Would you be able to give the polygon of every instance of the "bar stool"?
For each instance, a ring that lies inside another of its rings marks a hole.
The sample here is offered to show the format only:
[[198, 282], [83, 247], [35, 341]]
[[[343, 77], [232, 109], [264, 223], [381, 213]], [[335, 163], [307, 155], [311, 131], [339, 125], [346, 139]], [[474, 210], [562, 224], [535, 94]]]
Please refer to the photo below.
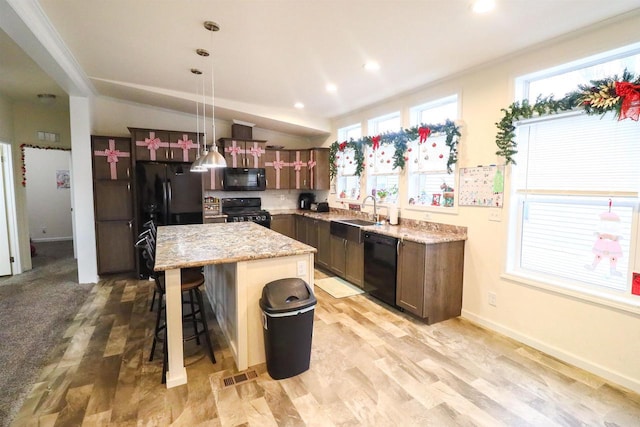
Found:
[[[200, 336], [203, 335], [211, 362], [216, 363], [209, 334], [209, 330], [204, 308], [204, 304], [200, 286], [204, 284], [204, 277], [198, 269], [183, 269], [181, 275], [182, 305], [188, 305], [191, 310], [187, 313], [183, 313], [183, 323], [189, 323], [193, 328], [193, 334], [183, 337], [184, 342], [194, 340], [200, 345]], [[165, 279], [164, 274], [154, 273], [155, 291], [158, 296], [158, 306], [154, 331], [154, 335], [149, 360], [153, 360], [158, 340], [163, 342], [163, 362], [162, 383], [166, 383], [166, 373], [168, 362], [168, 356], [166, 336], [166, 328]], [[152, 269], [155, 259], [155, 252], [150, 238], [147, 236], [137, 242], [135, 246], [143, 251], [143, 255], [148, 261], [148, 266]]]

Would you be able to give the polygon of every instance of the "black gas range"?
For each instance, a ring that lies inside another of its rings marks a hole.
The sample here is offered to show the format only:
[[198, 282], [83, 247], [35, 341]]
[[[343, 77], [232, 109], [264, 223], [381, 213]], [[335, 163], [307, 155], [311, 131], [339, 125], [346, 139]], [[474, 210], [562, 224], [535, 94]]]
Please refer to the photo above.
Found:
[[223, 198], [221, 201], [221, 213], [227, 215], [227, 222], [240, 222], [251, 221], [263, 226], [270, 228], [271, 220], [271, 216], [269, 212], [261, 209], [261, 198]]

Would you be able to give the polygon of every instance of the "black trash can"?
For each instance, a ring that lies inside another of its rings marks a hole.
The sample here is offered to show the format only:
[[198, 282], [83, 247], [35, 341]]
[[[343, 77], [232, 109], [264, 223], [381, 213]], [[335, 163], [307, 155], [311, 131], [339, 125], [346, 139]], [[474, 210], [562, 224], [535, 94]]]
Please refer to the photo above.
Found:
[[274, 379], [282, 379], [292, 377], [309, 369], [313, 327], [314, 308], [317, 302], [312, 290], [304, 280], [297, 278], [287, 278], [269, 282], [264, 286], [259, 303], [263, 313], [263, 331], [268, 374]]

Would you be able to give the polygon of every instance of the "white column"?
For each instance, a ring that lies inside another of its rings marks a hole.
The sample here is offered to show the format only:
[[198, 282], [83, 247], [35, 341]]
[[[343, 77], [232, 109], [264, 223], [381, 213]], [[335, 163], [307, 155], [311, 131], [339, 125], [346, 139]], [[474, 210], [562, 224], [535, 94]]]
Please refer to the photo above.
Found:
[[77, 253], [78, 275], [78, 283], [90, 283], [98, 281], [97, 267], [96, 240], [94, 224], [93, 190], [92, 179], [91, 132], [91, 107], [89, 97], [69, 96], [71, 143], [71, 157], [72, 165], [71, 188], [74, 225], [74, 240]]

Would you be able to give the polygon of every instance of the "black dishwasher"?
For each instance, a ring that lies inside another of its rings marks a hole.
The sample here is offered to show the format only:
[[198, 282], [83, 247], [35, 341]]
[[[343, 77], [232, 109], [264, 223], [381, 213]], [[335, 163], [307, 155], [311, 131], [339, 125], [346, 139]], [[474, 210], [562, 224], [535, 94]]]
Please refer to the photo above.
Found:
[[396, 306], [396, 278], [397, 256], [397, 247], [398, 239], [391, 237], [369, 232], [364, 233], [364, 290], [373, 296], [392, 306]]

